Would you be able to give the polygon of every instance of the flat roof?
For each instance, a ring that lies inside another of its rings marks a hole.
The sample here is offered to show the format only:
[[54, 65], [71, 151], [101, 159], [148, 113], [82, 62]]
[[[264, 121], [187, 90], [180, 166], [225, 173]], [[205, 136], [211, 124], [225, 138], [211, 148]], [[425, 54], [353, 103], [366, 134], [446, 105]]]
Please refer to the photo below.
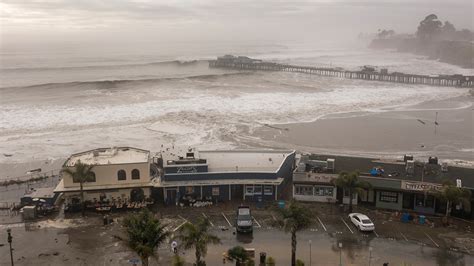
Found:
[[128, 147], [112, 147], [110, 148], [100, 148], [79, 153], [74, 154], [69, 157], [66, 161], [64, 165], [68, 167], [74, 166], [79, 160], [84, 164], [95, 165], [121, 164], [136, 163], [144, 163], [149, 161], [149, 151], [136, 148]]
[[206, 159], [208, 166], [208, 172], [276, 172], [280, 168], [286, 157], [293, 153], [295, 151], [283, 150], [217, 150], [215, 151], [198, 151], [198, 157], [201, 159]]
[[372, 177], [370, 174], [370, 170], [374, 167], [382, 167], [385, 173], [381, 176], [375, 176], [374, 179], [387, 180], [402, 180], [418, 182], [438, 183], [439, 184], [448, 179], [456, 183], [456, 179], [462, 179], [462, 187], [474, 188], [474, 169], [472, 168], [448, 165], [448, 169], [447, 172], [442, 172], [440, 164], [430, 164], [426, 161], [419, 161], [415, 159], [415, 167], [413, 175], [407, 175], [405, 167], [405, 163], [401, 157], [400, 160], [392, 160], [377, 158], [373, 158], [349, 156], [332, 155], [322, 154], [312, 154], [308, 155], [303, 155], [299, 163], [305, 163], [309, 160], [319, 160], [324, 161], [330, 158], [335, 159], [335, 174], [339, 173], [343, 171], [351, 172], [352, 171], [358, 170], [363, 178]]

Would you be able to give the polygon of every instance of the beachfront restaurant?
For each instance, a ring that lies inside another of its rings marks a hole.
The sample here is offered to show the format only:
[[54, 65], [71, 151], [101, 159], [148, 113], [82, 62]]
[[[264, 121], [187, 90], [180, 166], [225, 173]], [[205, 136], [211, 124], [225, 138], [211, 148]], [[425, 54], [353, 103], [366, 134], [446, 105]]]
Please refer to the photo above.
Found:
[[252, 201], [256, 202], [273, 201], [289, 197], [288, 192], [285, 187], [291, 179], [295, 163], [295, 151], [251, 150], [226, 150], [222, 151], [201, 151], [189, 152], [185, 156], [171, 159], [163, 158], [163, 174], [160, 179], [154, 181], [154, 199], [161, 199], [166, 204], [170, 205], [192, 201], [208, 201], [212, 202], [235, 201]]
[[[93, 176], [91, 180], [83, 184], [84, 198], [86, 205], [90, 208], [103, 209], [120, 208], [134, 208], [143, 207], [153, 202], [150, 197], [152, 184], [151, 180], [157, 172], [153, 170], [150, 164], [150, 151], [129, 147], [114, 147], [112, 148], [101, 148], [74, 154], [69, 157], [62, 167], [74, 170], [76, 163], [80, 162], [85, 164], [92, 165]], [[63, 199], [68, 209], [77, 209], [80, 204], [80, 183], [67, 173], [63, 173], [61, 180], [53, 191]]]

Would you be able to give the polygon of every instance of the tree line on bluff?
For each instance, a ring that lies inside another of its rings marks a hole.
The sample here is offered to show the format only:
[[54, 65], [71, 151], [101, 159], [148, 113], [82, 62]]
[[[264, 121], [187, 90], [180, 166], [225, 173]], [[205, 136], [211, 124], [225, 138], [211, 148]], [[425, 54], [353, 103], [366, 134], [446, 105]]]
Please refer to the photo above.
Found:
[[407, 52], [427, 56], [431, 59], [435, 59], [444, 62], [468, 68], [473, 68], [474, 33], [467, 29], [457, 30], [453, 24], [448, 21], [441, 22], [435, 14], [430, 14], [423, 19], [419, 24], [415, 34], [397, 34], [393, 29], [379, 29], [375, 37], [368, 47], [375, 49], [395, 49], [401, 52]]

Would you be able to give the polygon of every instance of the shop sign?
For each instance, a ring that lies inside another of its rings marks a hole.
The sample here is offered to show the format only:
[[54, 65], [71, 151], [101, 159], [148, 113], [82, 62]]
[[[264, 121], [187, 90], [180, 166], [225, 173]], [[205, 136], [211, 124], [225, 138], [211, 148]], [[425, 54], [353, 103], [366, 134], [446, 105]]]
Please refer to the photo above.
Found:
[[429, 183], [416, 182], [402, 181], [401, 183], [401, 187], [403, 190], [418, 191], [426, 191], [435, 190], [439, 191], [442, 189], [442, 185], [439, 184]]

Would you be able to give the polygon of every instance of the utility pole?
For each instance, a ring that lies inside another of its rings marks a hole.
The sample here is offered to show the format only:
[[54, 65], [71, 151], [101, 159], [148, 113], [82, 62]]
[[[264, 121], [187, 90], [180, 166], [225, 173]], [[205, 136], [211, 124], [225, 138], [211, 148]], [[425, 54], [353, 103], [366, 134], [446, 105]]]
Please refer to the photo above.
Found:
[[342, 266], [342, 242], [341, 242], [337, 245], [339, 246], [340, 254], [340, 259], [339, 266]]
[[312, 266], [312, 260], [311, 247], [312, 241], [311, 239], [307, 242], [309, 242], [309, 252], [310, 250], [309, 255], [309, 265]]
[[14, 266], [13, 256], [12, 241], [11, 230], [9, 227], [7, 230], [8, 238], [7, 238], [9, 245], [10, 250], [11, 266]]
[[371, 255], [373, 248], [371, 247], [369, 247], [369, 257], [368, 266], [371, 266]]

